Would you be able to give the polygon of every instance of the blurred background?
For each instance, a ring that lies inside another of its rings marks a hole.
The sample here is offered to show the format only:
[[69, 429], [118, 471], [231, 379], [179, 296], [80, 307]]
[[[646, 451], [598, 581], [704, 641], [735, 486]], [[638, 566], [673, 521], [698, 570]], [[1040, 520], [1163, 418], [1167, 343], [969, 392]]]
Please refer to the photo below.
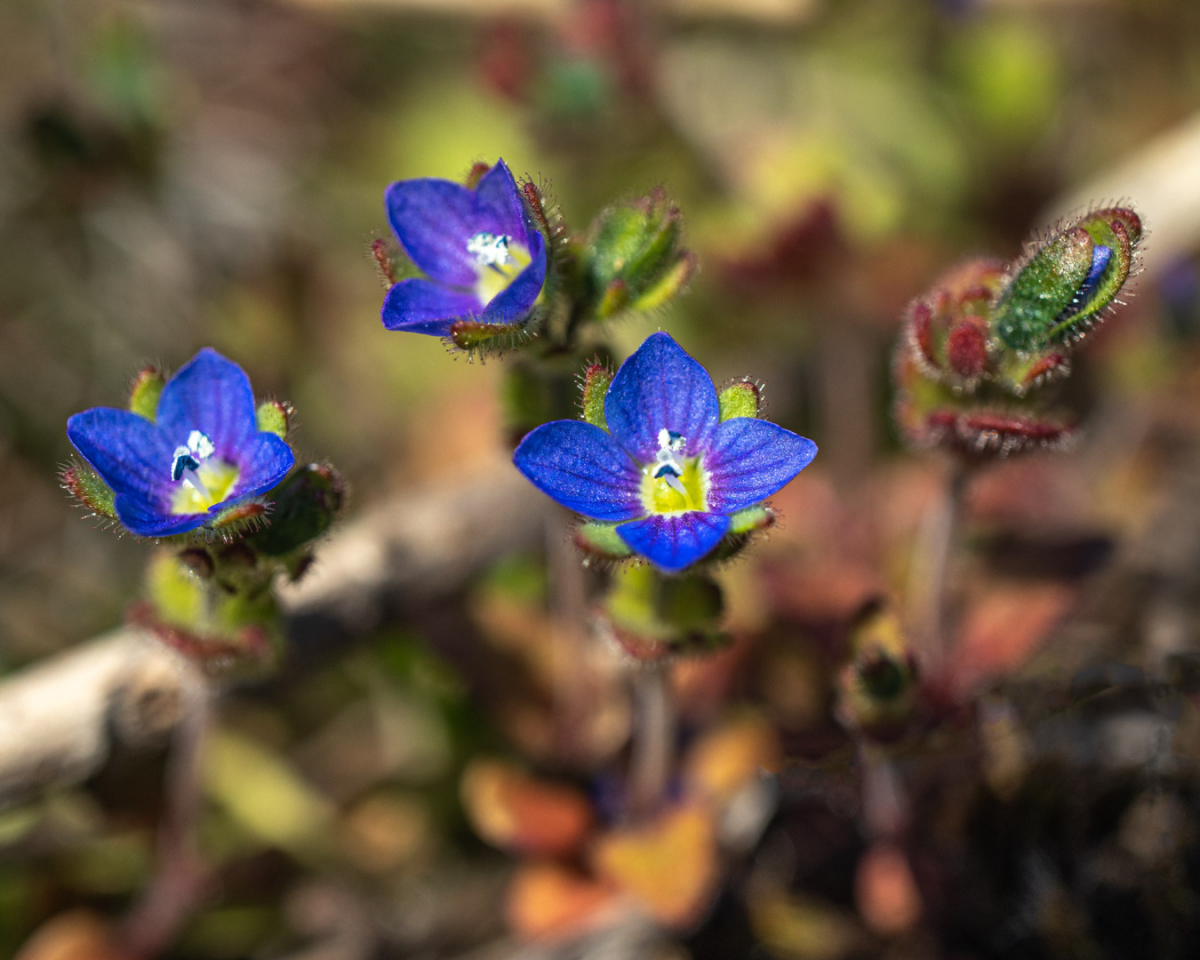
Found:
[[[435, 485], [461, 484], [502, 471], [508, 450], [499, 395], [506, 361], [466, 362], [435, 339], [384, 332], [378, 317], [384, 291], [369, 245], [389, 231], [380, 198], [390, 180], [432, 175], [456, 178], [497, 157], [547, 187], [577, 232], [604, 206], [663, 186], [680, 205], [701, 272], [665, 313], [612, 326], [607, 339], [622, 357], [654, 329], [667, 329], [721, 381], [748, 373], [767, 382], [768, 417], [817, 441], [822, 457], [776, 500], [784, 522], [751, 557], [726, 571], [734, 646], [717, 667], [678, 678], [694, 735], [737, 704], [764, 718], [788, 754], [828, 764], [790, 782], [756, 852], [770, 877], [752, 886], [744, 865], [679, 938], [645, 947], [663, 956], [1195, 956], [1200, 888], [1195, 807], [1196, 707], [1177, 697], [1163, 737], [1189, 736], [1190, 774], [1156, 794], [1125, 768], [1074, 795], [1108, 805], [1065, 841], [1077, 757], [1025, 795], [1026, 778], [980, 815], [979, 796], [936, 797], [932, 847], [960, 860], [991, 835], [978, 895], [951, 920], [926, 891], [953, 884], [927, 863], [925, 907], [905, 923], [873, 922], [853, 878], [864, 846], [842, 774], [831, 680], [845, 621], [871, 595], [901, 593], [915, 529], [943, 477], [937, 457], [904, 453], [889, 419], [891, 355], [902, 307], [956, 259], [979, 252], [1014, 258], [1030, 234], [1093, 202], [1130, 200], [1150, 230], [1133, 298], [1080, 357], [1070, 397], [1088, 415], [1086, 437], [1072, 452], [1003, 463], [971, 491], [971, 580], [961, 685], [1024, 668], [1055, 625], [1076, 615], [1096, 577], [1167, 530], [1197, 530], [1178, 466], [1200, 446], [1200, 5], [1190, 0], [891, 0], [8, 0], [0, 10], [0, 674], [117, 628], [138, 592], [147, 549], [81, 518], [57, 484], [71, 412], [119, 401], [147, 362], [174, 369], [207, 344], [243, 365], [260, 394], [289, 399], [298, 409], [297, 455], [333, 460], [351, 484], [349, 518]], [[481, 752], [509, 754], [575, 779], [596, 797], [629, 732], [628, 704], [612, 663], [597, 665], [596, 715], [565, 749], [539, 741], [540, 719], [560, 680], [538, 647], [550, 628], [531, 611], [547, 587], [538, 535], [532, 548], [497, 557], [452, 590], [443, 610], [401, 617], [338, 649], [286, 684], [232, 695], [224, 710], [202, 839], [220, 877], [166, 955], [178, 958], [499, 956], [517, 948], [503, 906], [513, 861], [477, 840], [459, 802], [461, 771]], [[151, 872], [165, 749], [112, 762], [94, 779], [0, 812], [0, 955], [11, 956], [41, 924], [68, 912], [106, 924], [126, 911]], [[1167, 621], [1195, 647], [1198, 543], [1188, 539], [1160, 570]], [[1095, 615], [1120, 645], [1145, 596]]]

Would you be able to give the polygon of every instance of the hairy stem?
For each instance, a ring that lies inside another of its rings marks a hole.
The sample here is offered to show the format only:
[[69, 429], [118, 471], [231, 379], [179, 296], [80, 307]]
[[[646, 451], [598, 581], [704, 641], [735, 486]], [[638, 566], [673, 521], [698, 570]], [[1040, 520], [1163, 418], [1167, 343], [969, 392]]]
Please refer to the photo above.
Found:
[[181, 694], [184, 699], [182, 718], [175, 732], [165, 776], [165, 810], [159, 837], [156, 871], [143, 895], [127, 916], [122, 930], [124, 947], [132, 957], [157, 957], [169, 945], [203, 896], [207, 881], [207, 871], [199, 855], [197, 837], [203, 806], [202, 759], [212, 717], [211, 693], [208, 682], [194, 666], [186, 664], [187, 675], [181, 685]]
[[631, 813], [636, 819], [653, 813], [665, 797], [670, 774], [675, 736], [676, 719], [669, 682], [669, 668], [667, 662], [656, 662], [639, 666], [634, 675], [635, 720], [629, 782], [629, 803]]
[[951, 629], [949, 613], [951, 605], [947, 592], [947, 573], [957, 537], [962, 514], [966, 488], [971, 475], [970, 467], [958, 458], [952, 462], [941, 496], [930, 506], [921, 523], [910, 581], [910, 596], [915, 598], [913, 610], [920, 634], [919, 638], [927, 669], [936, 670], [943, 665], [947, 656]]

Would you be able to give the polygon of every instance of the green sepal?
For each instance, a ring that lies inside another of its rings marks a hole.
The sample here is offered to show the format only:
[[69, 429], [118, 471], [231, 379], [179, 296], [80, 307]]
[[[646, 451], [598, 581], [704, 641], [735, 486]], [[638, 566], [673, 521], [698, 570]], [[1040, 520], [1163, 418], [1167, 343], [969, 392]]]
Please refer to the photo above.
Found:
[[256, 413], [258, 431], [271, 433], [286, 440], [289, 429], [289, 423], [292, 413], [291, 405], [275, 401], [265, 401], [258, 406]]
[[682, 254], [667, 269], [662, 272], [657, 282], [646, 289], [630, 303], [630, 309], [641, 311], [651, 311], [662, 307], [683, 289], [697, 270], [698, 260], [694, 254], [687, 252]]
[[739, 380], [723, 388], [718, 395], [721, 421], [742, 417], [756, 418], [759, 414], [761, 402], [760, 388], [755, 382], [748, 380]]
[[634, 553], [616, 531], [617, 523], [609, 523], [598, 521], [587, 521], [577, 526], [574, 532], [574, 541], [579, 548], [589, 554], [605, 559], [617, 561], [629, 558]]
[[770, 527], [774, 524], [776, 517], [775, 512], [761, 503], [738, 511], [730, 515], [730, 525], [726, 535], [744, 535]]
[[627, 565], [615, 572], [604, 608], [617, 640], [630, 655], [643, 660], [657, 660], [676, 653], [695, 653], [717, 649], [728, 643], [728, 636], [720, 628], [723, 600], [719, 586], [707, 576], [696, 574], [667, 577], [648, 564]]
[[130, 411], [154, 422], [156, 418], [157, 405], [165, 383], [164, 375], [155, 367], [146, 367], [136, 376], [130, 391], [128, 407]]
[[627, 308], [630, 303], [629, 287], [624, 280], [618, 278], [610, 281], [603, 291], [595, 309], [596, 316], [602, 320], [616, 315]]
[[82, 505], [96, 515], [111, 520], [116, 518], [114, 502], [115, 494], [90, 466], [74, 460], [62, 470], [61, 477], [62, 486]]
[[224, 540], [233, 540], [254, 531], [264, 524], [268, 508], [265, 502], [255, 499], [249, 499], [231, 505], [222, 510], [211, 519], [206, 522], [203, 530], [216, 534]]
[[341, 475], [329, 465], [310, 463], [296, 469], [269, 494], [274, 504], [267, 525], [253, 533], [246, 541], [249, 546], [267, 557], [284, 558], [306, 548], [329, 530], [344, 504], [345, 488]]
[[614, 375], [609, 367], [597, 360], [590, 365], [583, 375], [581, 407], [582, 419], [602, 429], [607, 429], [604, 400]]

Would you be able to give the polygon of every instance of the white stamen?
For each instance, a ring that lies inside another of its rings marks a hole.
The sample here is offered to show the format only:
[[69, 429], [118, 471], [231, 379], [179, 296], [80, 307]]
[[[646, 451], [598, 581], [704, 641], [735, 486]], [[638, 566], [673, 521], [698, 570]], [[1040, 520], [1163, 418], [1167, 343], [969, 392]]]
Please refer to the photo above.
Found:
[[192, 430], [189, 434], [187, 444], [189, 450], [197, 457], [202, 460], [211, 456], [215, 448], [208, 436], [198, 430]]
[[511, 238], [505, 235], [495, 235], [484, 231], [473, 236], [468, 240], [467, 247], [468, 253], [472, 254], [478, 264], [496, 269], [510, 262], [511, 257], [508, 247]]

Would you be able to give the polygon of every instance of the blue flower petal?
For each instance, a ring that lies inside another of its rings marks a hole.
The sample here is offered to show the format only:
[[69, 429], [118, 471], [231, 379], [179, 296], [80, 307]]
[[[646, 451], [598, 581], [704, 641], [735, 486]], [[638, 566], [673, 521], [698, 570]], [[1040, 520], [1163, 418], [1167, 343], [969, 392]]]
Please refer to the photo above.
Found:
[[133, 493], [121, 493], [115, 498], [114, 505], [118, 520], [129, 530], [135, 534], [146, 537], [164, 537], [189, 531], [200, 527], [209, 519], [207, 514], [171, 514]]
[[69, 418], [67, 422], [67, 436], [75, 448], [116, 494], [131, 493], [151, 502], [166, 503], [169, 496], [174, 446], [152, 422], [127, 410], [102, 407], [84, 411]]
[[715, 387], [707, 372], [666, 333], [660, 332], [650, 336], [617, 372], [605, 398], [606, 422], [611, 433], [635, 458], [644, 463], [652, 462], [659, 447], [659, 433], [662, 428], [679, 433], [686, 440], [684, 455], [694, 456], [706, 447], [719, 418], [719, 406]]
[[443, 336], [449, 335], [449, 328], [456, 320], [476, 316], [480, 311], [479, 301], [474, 295], [459, 291], [419, 278], [409, 278], [396, 283], [389, 289], [382, 308], [382, 322], [387, 329]]
[[264, 493], [272, 489], [283, 479], [294, 463], [294, 455], [289, 445], [277, 435], [265, 432], [259, 432], [239, 449], [237, 465], [239, 471], [232, 498], [209, 509], [223, 508], [233, 502]]
[[817, 444], [771, 422], [752, 418], [735, 418], [720, 423], [716, 429], [710, 449], [704, 455], [703, 466], [709, 475], [708, 506], [712, 510], [728, 513], [753, 505], [772, 495], [794, 478], [798, 472], [810, 463], [817, 453]]
[[476, 194], [480, 207], [494, 217], [501, 228], [498, 232], [522, 240], [532, 240], [532, 234], [537, 232], [529, 221], [519, 188], [510, 170], [503, 160], [499, 159], [495, 165], [481, 178], [476, 189]]
[[477, 275], [475, 258], [466, 250], [469, 239], [481, 232], [512, 236], [523, 239], [528, 228], [522, 215], [514, 220], [512, 204], [502, 204], [499, 197], [505, 173], [519, 210], [519, 198], [516, 186], [505, 168], [489, 181], [487, 195], [482, 195], [452, 181], [434, 178], [421, 178], [393, 183], [385, 191], [385, 200], [389, 221], [399, 241], [414, 264], [434, 280], [451, 286], [472, 287]]
[[714, 549], [730, 526], [730, 518], [724, 514], [694, 511], [680, 514], [654, 515], [618, 526], [616, 531], [629, 547], [649, 560], [658, 567], [668, 572], [679, 572], [704, 557]]
[[204, 348], [167, 381], [158, 404], [156, 423], [167, 442], [173, 444], [186, 444], [190, 431], [199, 429], [213, 444], [216, 456], [232, 463], [239, 463], [238, 448], [257, 432], [256, 406], [249, 379], [241, 367], [209, 348]]
[[528, 434], [517, 447], [513, 459], [515, 465], [536, 487], [564, 506], [585, 516], [606, 521], [628, 520], [643, 515], [645, 511], [640, 501], [640, 472], [624, 450], [603, 429], [582, 421], [559, 420], [541, 425]]
[[519, 323], [527, 317], [541, 291], [545, 281], [547, 265], [545, 243], [540, 233], [533, 231], [530, 236], [530, 246], [531, 262], [509, 286], [491, 300], [480, 318], [482, 323]]

